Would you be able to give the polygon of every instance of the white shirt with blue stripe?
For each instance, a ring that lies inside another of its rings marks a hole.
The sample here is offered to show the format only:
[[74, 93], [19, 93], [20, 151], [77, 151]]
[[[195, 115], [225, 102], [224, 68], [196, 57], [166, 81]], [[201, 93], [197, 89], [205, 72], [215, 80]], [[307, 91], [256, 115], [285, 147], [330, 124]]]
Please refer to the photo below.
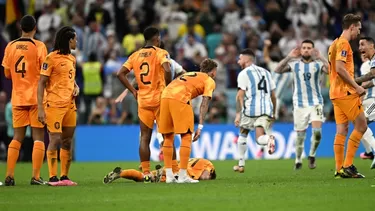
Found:
[[301, 108], [318, 105], [323, 105], [323, 98], [321, 92], [321, 76], [323, 64], [320, 60], [314, 60], [309, 63], [304, 63], [301, 58], [300, 60], [295, 60], [288, 63], [290, 67], [294, 77], [294, 84], [293, 103], [295, 107], [299, 107]]
[[183, 67], [174, 60], [172, 59], [170, 59], [171, 65], [171, 67], [172, 79], [176, 76], [175, 75], [181, 74], [179, 73], [183, 72]]
[[[374, 54], [370, 61], [369, 65], [370, 67], [369, 68], [369, 72], [371, 69], [375, 69], [375, 56]], [[373, 84], [375, 84], [375, 79], [372, 80]]]
[[[367, 61], [363, 63], [362, 64], [360, 68], [361, 74], [362, 75], [364, 75], [370, 72], [371, 67], [370, 64], [370, 60]], [[371, 98], [375, 98], [375, 87], [371, 87], [373, 88], [368, 88], [367, 90], [367, 94], [365, 95], [364, 100]], [[374, 61], [374, 67], [372, 68], [375, 68], [375, 58]]]
[[242, 70], [239, 74], [237, 80], [238, 84], [238, 88], [245, 91], [245, 99], [243, 111], [243, 115], [250, 117], [258, 117], [266, 115], [273, 118], [273, 104], [271, 98], [271, 92], [275, 90], [275, 84], [269, 71], [263, 68], [253, 64], [252, 65]]

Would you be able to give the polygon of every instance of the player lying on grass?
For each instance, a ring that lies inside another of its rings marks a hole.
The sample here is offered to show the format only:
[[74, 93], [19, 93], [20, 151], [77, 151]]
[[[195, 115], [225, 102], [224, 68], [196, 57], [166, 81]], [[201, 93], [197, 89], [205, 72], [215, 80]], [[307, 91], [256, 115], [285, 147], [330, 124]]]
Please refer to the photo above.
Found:
[[[193, 179], [198, 180], [212, 180], [216, 179], [216, 173], [215, 168], [211, 161], [206, 159], [198, 158], [193, 158], [189, 160], [188, 165], [187, 172], [189, 176]], [[108, 184], [119, 178], [125, 178], [123, 179], [133, 180], [137, 182], [144, 182], [144, 176], [142, 172], [134, 169], [127, 169], [123, 170], [119, 167], [116, 167], [113, 171], [109, 173], [104, 177], [103, 182], [104, 184]], [[151, 178], [152, 182], [166, 182], [166, 175], [165, 168], [160, 165], [157, 165], [155, 170], [151, 172], [153, 176]]]

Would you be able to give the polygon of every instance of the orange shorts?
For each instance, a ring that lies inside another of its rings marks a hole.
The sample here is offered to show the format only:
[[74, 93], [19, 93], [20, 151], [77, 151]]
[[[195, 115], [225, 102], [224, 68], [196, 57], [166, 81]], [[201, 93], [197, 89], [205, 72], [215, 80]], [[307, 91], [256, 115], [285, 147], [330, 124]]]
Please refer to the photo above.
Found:
[[186, 134], [190, 129], [190, 132], [194, 132], [194, 118], [193, 109], [191, 105], [186, 103], [181, 102], [177, 100], [171, 99], [162, 99], [161, 101], [160, 122], [158, 125], [159, 132], [163, 134], [173, 133], [180, 134]]
[[38, 121], [38, 108], [35, 104], [35, 106], [13, 106], [12, 109], [13, 127], [15, 128], [24, 127], [30, 125], [31, 127], [38, 128], [43, 128], [44, 126], [43, 124]]
[[336, 123], [337, 124], [341, 124], [345, 123], [349, 121], [353, 121], [357, 118], [359, 114], [364, 112], [361, 100], [359, 96], [355, 94], [351, 94], [353, 95], [348, 95], [344, 97], [337, 99], [332, 100], [332, 101], [334, 108], [334, 115]]
[[62, 127], [76, 127], [77, 114], [76, 113], [76, 108], [75, 104], [72, 103], [72, 105], [65, 107], [60, 108], [58, 107], [52, 107], [47, 104], [45, 110], [47, 128], [50, 133], [62, 133]]
[[144, 108], [138, 107], [138, 116], [140, 120], [141, 121], [148, 127], [152, 129], [154, 125], [154, 124], [155, 119], [158, 124], [159, 120], [160, 112], [160, 107], [150, 108]]

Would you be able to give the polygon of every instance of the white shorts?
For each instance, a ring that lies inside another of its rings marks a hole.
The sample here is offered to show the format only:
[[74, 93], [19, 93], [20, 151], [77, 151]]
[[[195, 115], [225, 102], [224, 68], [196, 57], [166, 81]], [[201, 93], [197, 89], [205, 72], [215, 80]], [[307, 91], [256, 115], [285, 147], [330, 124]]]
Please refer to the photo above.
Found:
[[267, 135], [268, 134], [270, 133], [270, 127], [272, 120], [271, 118], [267, 116], [253, 117], [248, 117], [242, 114], [241, 117], [240, 123], [240, 127], [246, 129], [250, 130], [254, 130], [257, 127], [263, 127]]
[[374, 121], [375, 119], [375, 98], [369, 98], [364, 100], [363, 100], [362, 104], [364, 108], [365, 112], [364, 111], [366, 118], [370, 121]]
[[305, 130], [308, 128], [309, 124], [313, 121], [317, 121], [324, 122], [325, 118], [324, 119], [323, 109], [323, 105], [316, 105], [314, 106], [304, 107], [302, 108], [298, 107], [294, 107], [293, 113], [294, 119], [294, 130], [298, 131]]

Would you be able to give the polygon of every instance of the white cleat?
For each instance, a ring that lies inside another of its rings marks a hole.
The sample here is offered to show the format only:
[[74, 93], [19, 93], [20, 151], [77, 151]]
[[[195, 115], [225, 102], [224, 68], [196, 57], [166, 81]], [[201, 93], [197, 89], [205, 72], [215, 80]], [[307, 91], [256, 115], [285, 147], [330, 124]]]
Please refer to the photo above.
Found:
[[374, 158], [370, 167], [370, 169], [375, 169], [375, 158]]
[[270, 155], [274, 153], [275, 151], [275, 137], [272, 135], [271, 134], [267, 145], [268, 147], [268, 152]]
[[178, 182], [176, 178], [175, 177], [171, 178], [167, 177], [166, 179], [166, 183], [177, 183]]
[[2, 184], [4, 183], [0, 182], [0, 186], [4, 185]]
[[179, 177], [177, 181], [177, 183], [199, 183], [199, 180], [195, 180], [189, 177], [184, 177], [186, 178]]
[[121, 170], [121, 168], [120, 167], [116, 167], [113, 171], [108, 173], [103, 179], [103, 183], [106, 184], [108, 184], [114, 181], [119, 178], [120, 178]]
[[235, 165], [234, 167], [233, 165], [233, 170], [236, 172], [240, 173], [244, 173], [245, 169], [245, 167], [243, 166]]

